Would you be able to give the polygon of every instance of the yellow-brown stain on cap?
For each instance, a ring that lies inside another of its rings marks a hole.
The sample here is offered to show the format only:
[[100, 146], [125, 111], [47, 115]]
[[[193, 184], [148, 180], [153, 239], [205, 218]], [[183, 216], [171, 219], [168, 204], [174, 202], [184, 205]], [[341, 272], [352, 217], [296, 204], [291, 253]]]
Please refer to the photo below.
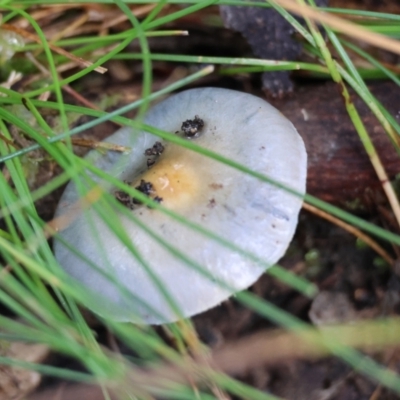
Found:
[[154, 165], [134, 182], [134, 185], [142, 179], [153, 184], [153, 190], [152, 197], [159, 196], [162, 200], [162, 205], [168, 208], [176, 210], [186, 206], [190, 206], [192, 201], [195, 200], [200, 191], [201, 181], [201, 177], [195, 167], [193, 160], [194, 153], [179, 146], [170, 144]]

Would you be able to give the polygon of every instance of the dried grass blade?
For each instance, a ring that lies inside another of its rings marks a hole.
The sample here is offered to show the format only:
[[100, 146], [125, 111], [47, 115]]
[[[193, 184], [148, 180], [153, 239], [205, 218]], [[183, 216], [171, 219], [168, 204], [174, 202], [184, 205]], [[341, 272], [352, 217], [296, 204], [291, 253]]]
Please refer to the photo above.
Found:
[[[93, 63], [76, 56], [69, 52], [61, 48], [50, 43], [48, 43], [49, 48], [57, 53], [66, 57], [69, 59], [74, 61], [83, 68], [90, 67]], [[2, 29], [14, 32], [20, 35], [25, 38], [36, 42], [37, 43], [41, 44], [41, 41], [39, 37], [23, 29], [14, 26], [10, 24], [4, 24], [0, 26]], [[104, 74], [108, 70], [105, 68], [100, 66], [93, 69], [97, 72]]]

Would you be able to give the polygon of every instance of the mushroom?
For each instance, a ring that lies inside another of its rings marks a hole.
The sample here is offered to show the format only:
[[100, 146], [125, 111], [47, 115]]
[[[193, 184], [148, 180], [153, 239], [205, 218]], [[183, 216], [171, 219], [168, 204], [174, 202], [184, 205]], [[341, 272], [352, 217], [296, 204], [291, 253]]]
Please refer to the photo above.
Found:
[[[65, 271], [98, 296], [97, 300], [88, 306], [101, 316], [115, 320], [154, 324], [167, 323], [195, 315], [219, 304], [233, 294], [248, 287], [256, 281], [265, 270], [265, 265], [227, 247], [210, 237], [183, 224], [157, 208], [146, 206], [122, 191], [110, 187], [99, 178], [93, 178], [130, 210], [122, 210], [114, 204], [115, 214], [141, 258], [147, 263], [150, 271], [127, 248], [101, 218], [94, 206], [75, 211], [79, 196], [75, 183], [69, 183], [60, 201], [56, 215], [61, 216], [69, 212], [75, 212], [73, 220], [55, 239], [54, 248], [56, 257]], [[102, 155], [92, 150], [88, 156], [96, 166], [119, 179], [127, 182], [168, 210], [174, 212], [271, 265], [277, 262], [284, 254], [294, 234], [302, 202], [302, 198], [272, 184], [264, 182], [237, 169], [194, 151], [161, 139], [153, 134], [126, 127], [119, 130], [106, 141], [133, 148], [127, 156], [112, 151]], [[303, 141], [291, 123], [278, 111], [262, 99], [252, 95], [220, 88], [202, 88], [188, 90], [172, 96], [154, 106], [144, 118], [145, 124], [179, 135], [203, 148], [211, 150], [302, 194], [305, 192], [307, 158]], [[140, 228], [130, 216], [171, 244], [204, 270], [203, 274], [172, 253], [144, 230]], [[168, 302], [159, 285], [169, 294], [180, 313]], [[105, 270], [113, 279], [103, 274]]]

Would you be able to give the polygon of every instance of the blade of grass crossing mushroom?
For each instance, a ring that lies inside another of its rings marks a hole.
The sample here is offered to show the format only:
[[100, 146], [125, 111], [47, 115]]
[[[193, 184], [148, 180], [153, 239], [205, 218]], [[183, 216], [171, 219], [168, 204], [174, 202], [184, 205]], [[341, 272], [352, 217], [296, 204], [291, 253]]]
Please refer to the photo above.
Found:
[[[124, 214], [126, 218], [134, 219], [136, 224], [149, 235], [155, 238], [156, 241], [166, 248], [180, 259], [184, 261], [186, 265], [195, 268], [199, 273], [204, 274], [214, 282], [216, 278], [203, 270], [203, 266], [191, 260], [181, 252], [175, 248], [173, 244], [169, 243], [169, 241], [164, 239], [160, 236], [148, 228], [142, 223], [134, 217], [132, 213], [120, 204], [112, 197], [108, 193], [109, 200], [113, 202], [120, 209], [119, 212]], [[151, 201], [139, 192], [135, 196], [145, 204], [151, 203], [158, 204]], [[120, 236], [120, 232], [115, 232], [129, 249], [132, 247], [130, 240], [127, 240]], [[112, 211], [111, 209], [103, 217], [104, 223], [109, 223], [107, 216], [111, 215]], [[119, 183], [117, 179], [115, 179], [116, 186], [122, 186], [120, 181]], [[228, 244], [231, 248], [232, 245], [237, 252], [237, 247], [229, 243]], [[125, 190], [129, 193], [130, 191], [134, 192], [134, 190], [129, 190], [129, 186], [127, 186], [128, 190]], [[107, 179], [107, 174], [102, 173], [103, 177]], [[87, 165], [94, 171], [94, 166]], [[224, 282], [217, 282], [220, 284], [225, 286]], [[210, 232], [205, 232], [206, 235], [210, 235]], [[164, 292], [164, 296], [168, 296], [168, 294]], [[185, 223], [185, 220], [179, 219]], [[178, 216], [174, 217], [178, 219]], [[116, 225], [115, 228], [119, 228]]]
[[[208, 149], [197, 146], [194, 142], [186, 141], [171, 133], [162, 131], [153, 127], [145, 125], [141, 128], [171, 142], [193, 150], [219, 161], [234, 168], [244, 172], [259, 179], [263, 182], [271, 183], [297, 196], [300, 196], [300, 194], [280, 183], [272, 180], [265, 175], [254, 171], [232, 160], [222, 156]], [[376, 226], [374, 226], [366, 221], [348, 213], [332, 205], [314, 197], [306, 194], [304, 199], [311, 204], [335, 215], [342, 219], [373, 233], [374, 235], [378, 235], [396, 243], [400, 243], [399, 241], [400, 237]], [[131, 126], [136, 126], [134, 120], [127, 124]], [[158, 205], [151, 205], [156, 209]], [[118, 187], [118, 182], [113, 183]]]
[[[111, 120], [135, 127], [135, 122], [129, 119], [117, 116], [136, 107], [140, 102], [140, 100], [109, 114], [74, 106], [65, 105], [66, 109], [76, 112], [80, 110], [85, 114], [98, 117], [98, 119], [87, 123], [73, 129], [69, 132], [59, 135], [49, 142], [60, 140], [65, 136], [75, 134], [94, 126], [103, 121]], [[357, 226], [394, 243], [398, 243], [398, 236], [391, 233], [367, 222], [333, 206], [306, 194], [306, 200], [311, 204], [335, 215]], [[171, 85], [166, 88], [154, 93], [151, 97], [155, 98], [174, 89], [181, 87], [185, 83], [209, 71], [210, 66], [191, 76]], [[4, 156], [0, 158], [0, 162], [19, 156], [35, 149], [39, 148], [39, 144], [29, 147]], [[257, 174], [229, 160], [225, 160], [220, 157], [220, 160], [231, 165], [235, 168], [239, 168], [246, 172], [262, 180], [266, 180], [261, 174]], [[57, 108], [57, 104], [49, 102], [41, 102], [35, 100], [33, 103], [44, 107]], [[161, 132], [154, 131], [147, 127], [150, 131], [168, 140], [172, 140], [168, 135]], [[193, 143], [186, 143], [187, 146], [191, 146], [195, 151], [199, 151]], [[2, 89], [13, 96], [18, 98], [16, 93]], [[212, 154], [212, 152], [208, 152], [209, 156], [218, 158], [217, 154]], [[0, 102], [9, 101], [7, 98], [0, 98]], [[179, 142], [179, 138], [174, 137], [173, 140], [178, 143], [185, 145]], [[15, 99], [11, 103], [19, 101]]]
[[[328, 212], [365, 230], [394, 243], [400, 243], [400, 238], [396, 235], [355, 216], [348, 213], [330, 204], [309, 195], [305, 195], [305, 200], [311, 204]], [[107, 114], [95, 110], [85, 109], [84, 114], [99, 117], [95, 120], [87, 123], [75, 128], [68, 132], [58, 135], [46, 142], [50, 143], [62, 140], [65, 136], [76, 134], [107, 120], [114, 120], [129, 126], [140, 128], [135, 122], [129, 119], [117, 116], [136, 107], [140, 100], [122, 108]], [[185, 142], [174, 136], [169, 133], [156, 130], [150, 127], [144, 127], [149, 131], [163, 138], [187, 147], [191, 147], [195, 151], [200, 151], [233, 167], [241, 170], [266, 182], [270, 182], [265, 176], [250, 170], [238, 164], [233, 161], [222, 157], [210, 151], [199, 148], [193, 143]], [[29, 147], [4, 156], [0, 158], [0, 162], [25, 154], [40, 147], [39, 145], [34, 145]], [[155, 98], [164, 93], [168, 93], [171, 87], [181, 87], [181, 82], [172, 85], [167, 88], [153, 94], [151, 97]], [[57, 107], [56, 103], [35, 101], [34, 104], [50, 107]], [[196, 75], [201, 75], [211, 67], [206, 67], [205, 69], [189, 77], [184, 79], [184, 81], [188, 80]], [[67, 105], [66, 106], [69, 110], [76, 111], [83, 108]], [[28, 125], [27, 129], [31, 129]]]
[[[333, 80], [338, 83], [341, 89], [341, 93], [344, 99], [346, 108], [363, 145], [367, 153], [389, 201], [398, 224], [400, 225], [400, 205], [394, 190], [383, 167], [375, 148], [357, 111], [352, 101], [349, 93], [337, 68], [337, 64], [333, 59], [327, 46], [315, 23], [305, 17], [307, 23], [322, 54], [331, 74]], [[298, 0], [303, 4], [304, 4], [304, 0]], [[328, 33], [330, 28], [326, 27]]]
[[[217, 235], [211, 231], [203, 228], [199, 225], [191, 222], [181, 216], [177, 213], [167, 209], [161, 205], [151, 200], [130, 186], [111, 177], [99, 169], [88, 163], [87, 168], [103, 178], [107, 180], [118, 188], [125, 191], [129, 194], [136, 197], [142, 202], [147, 205], [160, 210], [178, 221], [194, 230], [199, 232], [206, 236], [211, 238], [224, 246], [233, 250], [258, 263], [264, 264], [266, 268], [271, 266], [250, 252], [246, 251]], [[164, 247], [175, 254], [198, 271], [211, 279], [216, 279], [204, 271], [201, 265], [195, 263], [183, 254], [174, 248], [173, 244], [166, 241], [158, 234], [150, 230], [138, 220], [124, 207], [116, 202], [115, 198], [110, 198], [118, 207], [121, 213], [134, 220], [137, 225]], [[306, 280], [276, 266], [270, 273], [274, 276], [307, 296], [312, 297], [316, 294], [316, 289], [315, 285], [311, 284]], [[220, 285], [225, 285], [222, 281]]]
[[[220, 273], [221, 269], [215, 272], [215, 258], [212, 264], [208, 263], [208, 255], [203, 256], [198, 252], [202, 252], [204, 241], [211, 244], [208, 233], [205, 238], [203, 235], [189, 234], [190, 230], [177, 227], [177, 222], [168, 219], [169, 223], [160, 229], [167, 236], [164, 238], [174, 241], [166, 232], [171, 229], [181, 235], [182, 229], [188, 233], [183, 236], [190, 239], [181, 240], [176, 247], [184, 252], [192, 246], [186, 246], [187, 240], [195, 241], [196, 244], [191, 252], [194, 259], [200, 264], [204, 263], [204, 265], [211, 275], [211, 282], [207, 279], [202, 278], [198, 273], [202, 266], [196, 267], [196, 271], [188, 269], [181, 261], [183, 255], [179, 254], [179, 262], [175, 254], [178, 254], [173, 248], [169, 247], [167, 252], [159, 247], [159, 245], [147, 246], [147, 238], [149, 233], [141, 223], [140, 227], [147, 233], [140, 232], [137, 228], [138, 222], [136, 219], [133, 224], [128, 222], [126, 218], [121, 215], [120, 221], [122, 222], [130, 236], [139, 238], [139, 240], [132, 240], [133, 244], [142, 243], [140, 251], [147, 256], [142, 259], [147, 259], [151, 261], [154, 271], [162, 278], [165, 285], [173, 295], [176, 290], [176, 297], [180, 300], [179, 305], [185, 304], [185, 316], [191, 315], [196, 312], [197, 313], [218, 303], [229, 294], [232, 290], [226, 291], [216, 287], [214, 283], [215, 279], [223, 276], [225, 270]], [[236, 107], [243, 108], [243, 97], [253, 102], [246, 108], [246, 112], [254, 112], [254, 108], [260, 110], [257, 118], [266, 118], [266, 116], [276, 117], [281, 124], [280, 136], [293, 135], [296, 141], [296, 145], [293, 151], [298, 151], [299, 162], [295, 169], [290, 169], [289, 173], [294, 172], [289, 177], [287, 183], [299, 188], [299, 190], [304, 190], [305, 182], [305, 152], [303, 143], [291, 124], [285, 119], [281, 115], [278, 111], [274, 109], [262, 100], [254, 96], [238, 92], [233, 92], [226, 89], [194, 89], [175, 95], [156, 106], [149, 113], [145, 120], [150, 124], [153, 119], [156, 126], [167, 122], [167, 130], [171, 132], [176, 130], [175, 126], [182, 123], [187, 113], [191, 114], [196, 111], [193, 108], [199, 109], [201, 103], [204, 108], [201, 112], [208, 115], [209, 111], [215, 110], [209, 100], [213, 95], [215, 102], [220, 102], [224, 105], [227, 99], [234, 103]], [[100, 252], [94, 249], [99, 246], [92, 244], [92, 235], [87, 233], [87, 229], [91, 229], [93, 225], [97, 226], [96, 231], [101, 232], [99, 239], [105, 240], [105, 245], [109, 244], [112, 251], [109, 252], [109, 263], [113, 269], [111, 271], [115, 273], [119, 278], [123, 278], [123, 282], [127, 284], [129, 288], [147, 300], [164, 314], [162, 321], [171, 321], [175, 320], [175, 312], [165, 309], [166, 303], [158, 300], [162, 293], [164, 299], [166, 295], [159, 290], [160, 285], [156, 283], [157, 291], [150, 298], [149, 291], [154, 292], [153, 285], [154, 278], [150, 274], [150, 269], [145, 266], [146, 271], [143, 279], [147, 282], [151, 278], [151, 283], [147, 286], [142, 285], [141, 281], [136, 277], [132, 283], [128, 283], [132, 277], [132, 272], [136, 274], [138, 263], [135, 261], [140, 260], [139, 264], [144, 265], [142, 261], [133, 253], [134, 258], [130, 257], [125, 257], [125, 249], [132, 251], [130, 241], [125, 237], [121, 236], [120, 226], [113, 225], [112, 230], [102, 228], [102, 224], [94, 213], [95, 208], [91, 207], [93, 213], [89, 210], [89, 214], [92, 219], [88, 221], [79, 215], [77, 219], [70, 224], [61, 234], [63, 238], [67, 240], [81, 251], [85, 253], [97, 264], [102, 268], [106, 259]], [[128, 157], [108, 158], [98, 157], [97, 153], [92, 153], [88, 157], [88, 164], [98, 165], [101, 169], [102, 162], [106, 161], [107, 165], [103, 167], [106, 173], [114, 171], [117, 164], [122, 162], [123, 167], [128, 172], [126, 161], [143, 162], [146, 164], [146, 158], [142, 156], [145, 149], [151, 141], [158, 140], [145, 131], [138, 131], [137, 135], [130, 136], [125, 133], [133, 132], [129, 129], [123, 128], [108, 140], [129, 144], [129, 138], [136, 139], [138, 144], [135, 148], [134, 152]], [[293, 201], [293, 208], [288, 204], [288, 216], [284, 223], [292, 224], [286, 230], [282, 229], [282, 233], [287, 233], [287, 236], [282, 236], [270, 234], [268, 237], [269, 242], [275, 240], [272, 251], [262, 246], [252, 250], [261, 258], [265, 256], [265, 262], [268, 266], [276, 262], [288, 245], [287, 237], [291, 236], [297, 220], [297, 213], [301, 204], [301, 200], [281, 191], [281, 202], [288, 200]], [[220, 257], [234, 258], [238, 257], [239, 261], [235, 263], [235, 268], [241, 268], [240, 276], [244, 278], [231, 282], [231, 277], [235, 276], [234, 271], [226, 275], [228, 286], [243, 288], [247, 281], [254, 280], [254, 274], [258, 276], [264, 272], [264, 265], [257, 262], [248, 263], [229, 249], [224, 249], [220, 248]], [[121, 320], [130, 320], [132, 313], [133, 305], [125, 300], [120, 300], [120, 293], [111, 286], [107, 288], [107, 296], [104, 297], [106, 301], [101, 304], [101, 308], [94, 309], [101, 315], [109, 315], [109, 310], [114, 310], [112, 316]], [[91, 274], [90, 269], [84, 268], [81, 260], [72, 263], [67, 260], [70, 256], [69, 250], [60, 245], [55, 240], [55, 252], [63, 267], [73, 266], [74, 271], [70, 271], [73, 276], [76, 272], [84, 274], [80, 278], [89, 284], [95, 292], [97, 285], [91, 286], [94, 281], [91, 277], [96, 276]], [[76, 191], [74, 185], [69, 185], [60, 202], [61, 206], [56, 215], [59, 215], [75, 208], [75, 203], [80, 197], [81, 193]], [[142, 223], [145, 218], [145, 225], [152, 228], [165, 218], [162, 214], [156, 213], [151, 209], [143, 207], [136, 213], [129, 214], [132, 220], [134, 216], [138, 217]], [[171, 272], [181, 270], [181, 272], [176, 274], [183, 283], [187, 276], [194, 276], [198, 279], [193, 282], [193, 286], [187, 291], [185, 284], [172, 286], [177, 280], [170, 280]], [[171, 155], [179, 154], [179, 158], [187, 154], [189, 159], [193, 159], [195, 155], [177, 147], [168, 145], [168, 149], [172, 149], [172, 153], [165, 153], [167, 163], [172, 160], [166, 156]], [[196, 201], [193, 200], [194, 206], [185, 208], [183, 212], [183, 219], [189, 218], [196, 213]], [[214, 292], [210, 290], [206, 296], [194, 297], [193, 290], [203, 291], [207, 284], [213, 287]], [[213, 135], [200, 136], [199, 141], [207, 148], [210, 142], [215, 141]], [[201, 197], [201, 207], [206, 208], [202, 211], [198, 211], [196, 217], [203, 218], [208, 212], [207, 205], [207, 201], [203, 202]], [[164, 193], [160, 186], [158, 194], [169, 204], [174, 205], [168, 193]], [[159, 325], [160, 320], [145, 312], [141, 316], [148, 322], [152, 321]], [[214, 116], [214, 123], [222, 127], [228, 116]], [[249, 237], [250, 227], [246, 232], [242, 231], [239, 233], [244, 235], [243, 246], [248, 249], [252, 248], [246, 244]], [[265, 140], [264, 128], [256, 132], [255, 140]], [[224, 176], [213, 177], [225, 183], [226, 170], [221, 167], [219, 171], [224, 172]], [[220, 197], [231, 192], [221, 191], [213, 194], [220, 202]], [[104, 216], [98, 215], [108, 227], [108, 222], [112, 223], [115, 219], [111, 217], [111, 221], [105, 221]], [[256, 189], [260, 188], [259, 182], [253, 179], [251, 182]], [[191, 104], [192, 110], [182, 109], [182, 104]], [[214, 179], [212, 177], [203, 179], [202, 184], [207, 186], [211, 181], [206, 179]], [[256, 235], [257, 245], [263, 239], [263, 235]], [[113, 244], [115, 240], [115, 236], [118, 236], [118, 242], [122, 241], [121, 245]], [[78, 231], [81, 237], [86, 239], [84, 243], [81, 239], [76, 240]], [[223, 135], [223, 131], [219, 134], [226, 140], [228, 140], [229, 135]], [[187, 297], [192, 303], [182, 302], [182, 299]], [[214, 252], [217, 244], [213, 244], [209, 249]], [[258, 157], [259, 162], [263, 163], [266, 157]], [[150, 173], [158, 172], [158, 164]], [[120, 261], [115, 262], [115, 256], [122, 257]], [[130, 173], [136, 173], [138, 167], [132, 167], [134, 172]], [[249, 217], [247, 221], [250, 223], [255, 220]], [[184, 174], [192, 170], [184, 168]], [[247, 152], [243, 160], [248, 160], [248, 153]], [[217, 223], [216, 219], [212, 219], [211, 224]], [[233, 172], [229, 170], [228, 176], [231, 177]], [[89, 161], [91, 157], [96, 157], [96, 160]], [[253, 144], [257, 150], [261, 146]], [[106, 184], [104, 196], [108, 192]], [[232, 215], [228, 215], [228, 220], [231, 221]], [[195, 99], [195, 101], [189, 102], [190, 98]], [[224, 221], [226, 221], [226, 214], [223, 215]], [[156, 240], [160, 244], [160, 236]], [[149, 241], [155, 244], [155, 239]], [[185, 166], [186, 160], [181, 161]], [[165, 163], [161, 163], [160, 166], [164, 167]], [[230, 148], [228, 154], [233, 153]], [[120, 179], [129, 179], [120, 176]], [[83, 248], [79, 245], [85, 243]], [[233, 146], [238, 146], [236, 141]], [[229, 184], [224, 183], [224, 188]], [[277, 226], [272, 225], [272, 230]], [[140, 271], [139, 276], [144, 276]], [[213, 293], [213, 298], [208, 294]], [[121, 138], [122, 142], [120, 142], [117, 138]], [[141, 172], [144, 166], [140, 166]], [[298, 172], [300, 178], [296, 178]], [[174, 190], [174, 194], [180, 192]], [[165, 259], [169, 259], [166, 265]], [[107, 287], [105, 282], [103, 288]], [[271, 187], [271, 190], [278, 190]], [[203, 158], [204, 161], [211, 162]], [[282, 165], [286, 168], [286, 163]], [[207, 191], [204, 196], [208, 196]], [[236, 196], [231, 196], [234, 200]], [[233, 200], [231, 204], [236, 204]], [[274, 213], [273, 218], [277, 218]], [[75, 260], [75, 255], [71, 255]], [[176, 154], [174, 149], [179, 152]], [[183, 176], [182, 180], [187, 179]], [[115, 161], [110, 163], [111, 159]], [[183, 205], [189, 205], [189, 202]], [[116, 235], [119, 230], [120, 234]], [[139, 153], [139, 157], [135, 156]], [[281, 175], [285, 175], [284, 171]], [[155, 185], [157, 181], [153, 181]], [[124, 206], [120, 203], [120, 207]], [[221, 231], [218, 227], [217, 231]], [[120, 170], [121, 166], [116, 172]], [[242, 217], [240, 213], [239, 218]]]
[[[290, 285], [297, 288], [303, 293], [308, 295], [312, 295], [315, 291], [315, 287], [307, 282], [306, 281], [302, 282], [297, 278], [296, 278], [291, 274], [275, 267], [271, 272], [275, 276], [279, 279], [285, 281]], [[35, 114], [40, 121], [41, 116], [39, 115], [31, 102], [32, 101], [28, 101], [29, 107]], [[42, 119], [41, 124], [43, 129], [48, 133], [50, 129]], [[34, 243], [30, 242], [30, 247], [34, 246], [35, 247]]]
[[[212, 71], [212, 67], [206, 67], [206, 68], [184, 79], [165, 88], [158, 92], [154, 93], [150, 96], [150, 99], [154, 99], [161, 95], [178, 88]], [[6, 113], [3, 117], [10, 122], [12, 119], [14, 123], [18, 125], [22, 122], [12, 114]], [[74, 175], [74, 170], [76, 174], [79, 169], [76, 165], [72, 168], [71, 166], [64, 165], [64, 170], [71, 173], [70, 177]], [[30, 137], [35, 137], [35, 133], [30, 126], [25, 124], [22, 128], [26, 133], [30, 132]], [[15, 98], [16, 103], [19, 103], [19, 96], [11, 90], [6, 92]], [[33, 147], [38, 148], [41, 146], [49, 150], [53, 151], [56, 149], [48, 148], [43, 142]], [[3, 154], [3, 162], [15, 158], [7, 156], [8, 151]], [[103, 120], [108, 120], [107, 114], [102, 112], [98, 112], [92, 115], [97, 116], [102, 115], [107, 117]], [[38, 102], [34, 101], [33, 103], [44, 106], [47, 106], [51, 103], [43, 102]], [[6, 212], [2, 211], [3, 216], [8, 216], [15, 206]], [[133, 106], [129, 105], [123, 110], [119, 110], [121, 113], [129, 110]], [[83, 109], [74, 107], [71, 109], [69, 105], [69, 109], [77, 112]], [[60, 153], [58, 156], [54, 155], [59, 161], [61, 155], [64, 159], [65, 154]], [[134, 107], [141, 104], [141, 100], [132, 104]], [[121, 121], [124, 123], [132, 121], [123, 118]], [[56, 109], [59, 106], [55, 103], [53, 103]], [[38, 139], [45, 139], [39, 136]], [[4, 110], [0, 110], [0, 114], [2, 111], [7, 112]], [[22, 198], [26, 200], [27, 196]], [[83, 130], [89, 126], [85, 126]]]

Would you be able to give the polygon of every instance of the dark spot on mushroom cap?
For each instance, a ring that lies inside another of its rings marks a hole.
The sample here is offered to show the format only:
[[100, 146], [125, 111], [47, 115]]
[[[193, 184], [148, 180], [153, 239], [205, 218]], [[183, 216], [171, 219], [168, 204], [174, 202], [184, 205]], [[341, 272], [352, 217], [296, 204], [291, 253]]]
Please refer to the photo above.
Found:
[[208, 203], [207, 206], [209, 208], [214, 208], [216, 204], [216, 202], [214, 198], [211, 198]]
[[193, 120], [187, 120], [182, 123], [181, 128], [186, 138], [192, 138], [194, 137], [203, 129], [204, 125], [204, 121], [197, 115], [196, 114]]
[[[152, 199], [157, 203], [161, 203], [163, 200], [163, 198], [159, 196], [156, 196]], [[148, 205], [148, 208], [150, 209], [153, 207], [150, 205]]]
[[150, 158], [148, 159], [147, 160], [147, 167], [149, 168], [154, 165], [156, 161], [155, 160], [155, 159]]
[[145, 180], [141, 179], [139, 185], [134, 188], [139, 191], [148, 196], [149, 195], [153, 192], [153, 184], [150, 182], [146, 182]]
[[157, 141], [151, 148], [146, 149], [144, 154], [148, 156], [158, 156], [163, 153], [163, 152], [165, 148], [161, 142]]
[[115, 199], [125, 206], [131, 209], [133, 208], [133, 200], [131, 196], [127, 193], [121, 190], [120, 191], [116, 191], [114, 194]]
[[165, 148], [163, 144], [161, 142], [157, 141], [156, 141], [152, 147], [145, 149], [144, 154], [149, 157], [147, 160], [147, 167], [149, 168], [154, 165], [158, 157], [163, 153]]
[[[114, 193], [114, 197], [122, 204], [128, 208], [133, 209], [138, 205], [142, 204], [141, 201], [131, 196], [123, 190], [119, 190]], [[141, 179], [139, 185], [134, 188], [147, 196], [149, 196], [154, 192], [154, 188], [152, 183]], [[124, 182], [128, 184], [131, 184], [131, 182]]]

